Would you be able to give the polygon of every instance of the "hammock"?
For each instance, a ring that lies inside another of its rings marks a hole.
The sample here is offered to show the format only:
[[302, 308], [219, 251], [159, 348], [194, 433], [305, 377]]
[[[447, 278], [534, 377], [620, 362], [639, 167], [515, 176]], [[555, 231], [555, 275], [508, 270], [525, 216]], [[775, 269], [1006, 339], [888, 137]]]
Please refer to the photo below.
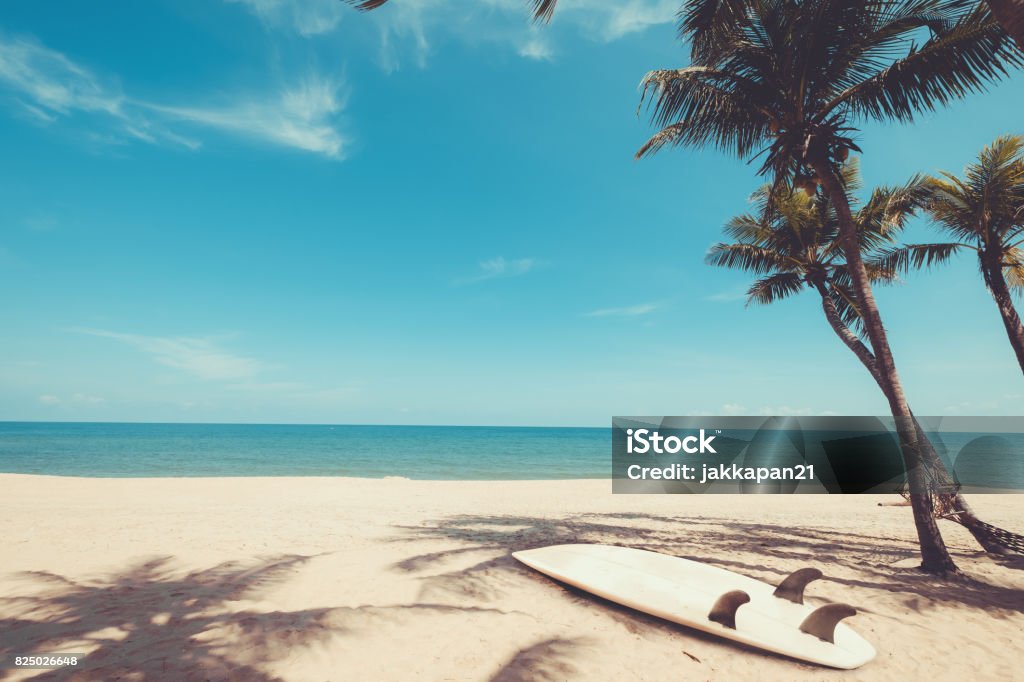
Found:
[[[951, 520], [965, 527], [988, 552], [996, 548], [1005, 551], [1024, 554], [1024, 536], [995, 526], [982, 521], [964, 509], [959, 496], [960, 485], [949, 481], [947, 477], [941, 477], [931, 466], [923, 466], [928, 482], [928, 494], [934, 516], [939, 519]], [[909, 482], [905, 481], [899, 491], [900, 495], [910, 500]]]

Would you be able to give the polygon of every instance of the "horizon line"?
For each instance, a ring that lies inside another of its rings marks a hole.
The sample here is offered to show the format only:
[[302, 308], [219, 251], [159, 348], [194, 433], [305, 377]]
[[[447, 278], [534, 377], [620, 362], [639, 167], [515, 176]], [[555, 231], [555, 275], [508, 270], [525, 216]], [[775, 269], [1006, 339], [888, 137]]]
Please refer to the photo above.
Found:
[[390, 426], [405, 427], [470, 428], [510, 428], [593, 429], [612, 428], [611, 423], [605, 426], [568, 425], [494, 424], [422, 424], [400, 423], [337, 423], [315, 422], [221, 422], [217, 421], [201, 422], [157, 421], [113, 421], [91, 420], [32, 420], [0, 419], [0, 424], [64, 424], [155, 425], [179, 425], [186, 426], [199, 425], [222, 426], [291, 426], [360, 427]]

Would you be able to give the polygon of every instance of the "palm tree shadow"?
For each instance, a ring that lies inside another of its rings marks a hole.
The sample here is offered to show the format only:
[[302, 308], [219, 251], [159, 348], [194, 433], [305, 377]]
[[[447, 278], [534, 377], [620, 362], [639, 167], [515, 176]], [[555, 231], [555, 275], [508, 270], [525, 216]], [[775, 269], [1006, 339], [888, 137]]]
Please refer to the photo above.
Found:
[[1024, 611], [1024, 591], [969, 578], [952, 582], [938, 581], [908, 565], [918, 555], [915, 547], [907, 540], [848, 531], [788, 527], [780, 524], [744, 522], [723, 518], [678, 518], [630, 512], [572, 515], [560, 518], [520, 516], [462, 515], [443, 518], [423, 525], [399, 527], [405, 532], [397, 541], [440, 539], [460, 542], [458, 548], [410, 557], [392, 567], [398, 571], [421, 572], [475, 552], [486, 553], [490, 558], [465, 568], [424, 576], [424, 590], [446, 590], [483, 598], [498, 597], [509, 582], [534, 573], [509, 556], [516, 551], [557, 544], [584, 543], [613, 544], [651, 550], [700, 561], [775, 583], [796, 569], [809, 565], [821, 568], [832, 581], [866, 591], [863, 611], [871, 611], [870, 590], [905, 593], [908, 603], [919, 605], [954, 603], [984, 610], [996, 618]]
[[21, 574], [39, 588], [37, 595], [0, 599], [0, 603], [11, 617], [0, 619], [0, 659], [40, 652], [84, 653], [77, 666], [40, 671], [34, 680], [122, 679], [143, 680], [241, 679], [262, 682], [278, 679], [263, 672], [256, 664], [282, 657], [292, 648], [324, 643], [344, 629], [331, 616], [332, 609], [314, 609], [290, 612], [231, 611], [231, 605], [279, 582], [311, 556], [281, 556], [248, 566], [232, 562], [182, 575], [173, 568], [170, 557], [157, 558], [132, 566], [103, 580], [77, 581], [42, 570]]
[[490, 682], [555, 682], [572, 678], [578, 672], [572, 662], [573, 655], [580, 647], [588, 644], [588, 640], [581, 638], [566, 639], [562, 638], [549, 638], [535, 643], [516, 652], [501, 668], [497, 673], [490, 678]]

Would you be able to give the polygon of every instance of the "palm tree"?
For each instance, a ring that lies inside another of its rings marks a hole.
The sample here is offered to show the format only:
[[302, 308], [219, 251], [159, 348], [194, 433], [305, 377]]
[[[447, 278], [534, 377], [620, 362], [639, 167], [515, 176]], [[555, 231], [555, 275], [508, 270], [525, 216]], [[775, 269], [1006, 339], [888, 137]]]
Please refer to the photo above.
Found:
[[840, 169], [850, 152], [859, 150], [853, 138], [857, 121], [867, 119], [913, 121], [915, 114], [977, 91], [1022, 63], [1022, 56], [983, 5], [965, 11], [965, 3], [954, 0], [692, 0], [685, 11], [679, 33], [691, 43], [691, 67], [650, 72], [643, 81], [643, 99], [651, 95], [653, 121], [663, 128], [636, 153], [639, 158], [671, 145], [714, 146], [744, 158], [766, 155], [760, 172], [774, 177], [773, 196], [786, 182], [813, 192], [819, 185], [828, 196], [836, 214], [838, 238], [860, 315], [899, 434], [912, 491], [911, 498], [925, 572], [943, 573], [957, 571], [937, 528], [920, 453], [916, 424], [904, 394], [861, 253], [860, 239]]
[[1024, 136], [1002, 136], [981, 151], [976, 162], [968, 165], [962, 179], [948, 173], [929, 180], [930, 192], [925, 207], [935, 226], [955, 240], [947, 243], [913, 244], [891, 249], [884, 255], [884, 263], [889, 267], [904, 271], [913, 268], [922, 268], [947, 261], [956, 253], [975, 251], [983, 279], [997, 305], [1008, 337], [1022, 371], [1024, 373], [1024, 326], [1014, 304], [1011, 293], [1024, 291]]
[[[884, 384], [874, 355], [861, 339], [862, 321], [851, 285], [851, 277], [838, 241], [839, 225], [831, 201], [820, 191], [812, 195], [784, 190], [773, 192], [772, 185], [763, 185], [751, 198], [756, 210], [730, 219], [723, 230], [734, 242], [714, 244], [705, 259], [713, 266], [739, 269], [759, 276], [747, 293], [747, 304], [770, 304], [809, 289], [819, 295], [824, 316], [836, 335], [856, 356], [880, 386]], [[895, 245], [896, 221], [902, 222], [912, 211], [888, 208], [891, 203], [913, 201], [920, 185], [913, 181], [900, 189], [881, 188], [874, 191], [867, 203], [853, 213], [862, 248], [870, 254]], [[896, 279], [896, 272], [869, 260], [866, 267], [872, 283], [888, 283]], [[841, 171], [847, 191], [860, 189], [859, 166], [853, 159]]]
[[[824, 315], [836, 335], [858, 359], [883, 391], [887, 390], [875, 356], [863, 340], [863, 326], [855, 296], [850, 287], [850, 276], [837, 240], [838, 224], [836, 213], [828, 197], [820, 191], [810, 196], [801, 193], [781, 192], [773, 195], [771, 185], [765, 185], [752, 196], [756, 211], [730, 219], [723, 231], [735, 242], [714, 244], [705, 259], [712, 265], [738, 269], [756, 274], [758, 278], [748, 291], [748, 304], [769, 304], [809, 289], [819, 294]], [[867, 254], [866, 267], [872, 283], [890, 283], [896, 279], [897, 271], [891, 261], [896, 236], [931, 191], [928, 179], [914, 177], [902, 187], [875, 189], [867, 202], [856, 208], [853, 214], [862, 248]], [[929, 475], [947, 491], [941, 500], [951, 513], [948, 518], [964, 525], [986, 551], [995, 554], [1006, 554], [1009, 548], [991, 531], [995, 528], [982, 522], [955, 488], [955, 482], [916, 421], [915, 427]], [[858, 164], [855, 159], [842, 166], [841, 176], [848, 193], [861, 189]]]

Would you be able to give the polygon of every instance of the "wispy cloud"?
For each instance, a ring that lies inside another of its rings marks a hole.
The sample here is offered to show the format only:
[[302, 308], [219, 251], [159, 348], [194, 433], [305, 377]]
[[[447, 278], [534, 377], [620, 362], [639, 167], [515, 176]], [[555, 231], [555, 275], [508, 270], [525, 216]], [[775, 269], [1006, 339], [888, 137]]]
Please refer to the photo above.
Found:
[[606, 2], [590, 3], [586, 2], [568, 3], [571, 7], [575, 3], [580, 10], [593, 4], [595, 17], [590, 22], [594, 37], [599, 37], [608, 42], [616, 40], [630, 34], [643, 31], [650, 27], [674, 22], [679, 9], [679, 0], [634, 0], [630, 2], [613, 0]]
[[243, 5], [269, 27], [289, 29], [307, 37], [328, 33], [334, 30], [341, 21], [346, 8], [340, 0], [225, 0], [229, 3]]
[[235, 354], [221, 348], [212, 339], [196, 337], [159, 337], [84, 328], [75, 328], [77, 332], [118, 341], [135, 348], [150, 356], [158, 363], [181, 370], [200, 379], [218, 381], [239, 381], [251, 379], [266, 368], [265, 364], [255, 359]]
[[527, 20], [528, 9], [522, 0], [481, 0], [470, 3], [453, 0], [422, 0], [400, 2], [396, 0], [360, 19], [376, 25], [381, 37], [382, 65], [389, 70], [395, 70], [409, 53], [418, 66], [424, 66], [434, 44], [442, 39], [453, 39], [474, 45], [489, 44], [502, 44], [510, 47], [523, 57], [531, 59], [552, 59], [554, 37], [567, 29], [595, 42], [611, 42], [653, 26], [673, 23], [678, 10], [679, 0], [560, 0], [553, 23], [539, 30]]
[[543, 39], [533, 36], [517, 50], [519, 55], [530, 59], [539, 60], [548, 60], [552, 59], [554, 53], [550, 45]]
[[658, 303], [644, 303], [631, 306], [596, 309], [585, 314], [586, 317], [626, 317], [646, 315], [656, 310], [660, 307]]
[[11, 37], [0, 34], [0, 84], [14, 95], [13, 103], [40, 124], [49, 125], [76, 117], [86, 119], [88, 125], [102, 127], [102, 134], [93, 137], [117, 142], [132, 139], [151, 144], [165, 143], [198, 149], [202, 144], [191, 136], [198, 130], [213, 130], [265, 143], [317, 153], [336, 159], [342, 158], [347, 140], [337, 127], [337, 117], [346, 105], [340, 81], [309, 76], [297, 86], [257, 93], [236, 93], [230, 105], [183, 105], [132, 98], [123, 92], [112, 78], [103, 78], [64, 55], [28, 37]]
[[502, 256], [479, 262], [477, 274], [455, 280], [455, 284], [469, 284], [499, 278], [515, 277], [527, 274], [537, 266], [537, 261], [532, 258], [527, 258], [508, 260]]
[[340, 85], [334, 81], [312, 78], [293, 89], [286, 90], [274, 99], [245, 101], [227, 106], [206, 108], [146, 105], [151, 109], [173, 118], [254, 139], [323, 154], [336, 159], [342, 157], [346, 140], [332, 123], [334, 116], [345, 107]]
[[733, 302], [745, 300], [748, 296], [748, 289], [745, 287], [740, 287], [713, 294], [706, 297], [706, 301], [719, 302]]
[[0, 37], [0, 79], [30, 99], [29, 107], [36, 106], [35, 113], [43, 118], [58, 114], [67, 114], [75, 110], [104, 113], [113, 116], [121, 116], [124, 98], [109, 86], [102, 84], [94, 73], [76, 64], [60, 53], [49, 49], [30, 39]]

